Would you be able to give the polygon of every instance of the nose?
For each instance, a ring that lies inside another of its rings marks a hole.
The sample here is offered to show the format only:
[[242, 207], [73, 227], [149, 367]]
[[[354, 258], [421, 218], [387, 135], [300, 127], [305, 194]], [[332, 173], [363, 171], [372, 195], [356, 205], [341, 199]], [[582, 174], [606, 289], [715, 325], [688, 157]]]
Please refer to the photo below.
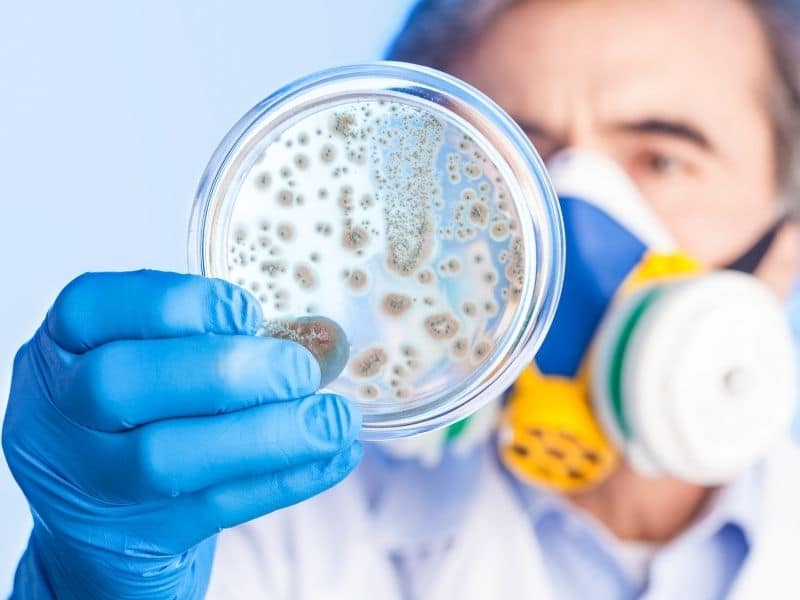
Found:
[[568, 112], [560, 130], [562, 134], [561, 139], [563, 149], [559, 153], [572, 150], [584, 151], [599, 154], [610, 155], [612, 150], [609, 146], [607, 137], [599, 126], [594, 109], [584, 101], [573, 99], [572, 105]]

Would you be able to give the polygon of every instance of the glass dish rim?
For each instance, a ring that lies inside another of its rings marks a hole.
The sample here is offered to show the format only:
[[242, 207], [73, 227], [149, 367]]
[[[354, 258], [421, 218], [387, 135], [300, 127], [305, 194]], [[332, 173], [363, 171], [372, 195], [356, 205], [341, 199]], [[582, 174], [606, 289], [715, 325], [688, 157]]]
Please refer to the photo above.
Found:
[[[324, 88], [352, 80], [371, 81], [374, 87], [364, 89], [364, 93], [399, 90], [428, 100], [426, 94], [436, 94], [436, 104], [470, 124], [474, 124], [463, 112], [482, 117], [482, 132], [490, 127], [495, 138], [507, 142], [506, 152], [498, 151], [504, 160], [510, 150], [538, 192], [538, 198], [525, 197], [522, 207], [516, 194], [511, 194], [517, 210], [527, 209], [535, 232], [536, 260], [533, 270], [533, 301], [527, 314], [524, 327], [498, 372], [486, 375], [487, 367], [496, 367], [497, 360], [473, 371], [473, 379], [480, 384], [468, 387], [453, 399], [440, 401], [409, 411], [397, 411], [388, 416], [365, 414], [360, 438], [366, 440], [377, 440], [408, 436], [448, 425], [476, 411], [509, 388], [538, 350], [554, 317], [563, 284], [565, 246], [563, 225], [559, 205], [542, 160], [524, 132], [494, 101], [472, 86], [448, 74], [423, 66], [393, 61], [374, 61], [330, 68], [307, 75], [280, 88], [259, 102], [239, 119], [217, 146], [200, 179], [192, 207], [187, 242], [188, 267], [191, 273], [212, 277], [206, 261], [210, 244], [208, 222], [214, 209], [224, 195], [216, 193], [221, 176], [239, 154], [250, 134], [257, 132], [264, 117], [270, 115], [280, 123], [278, 116], [292, 109], [292, 101]], [[397, 88], [388, 83], [409, 86]]]

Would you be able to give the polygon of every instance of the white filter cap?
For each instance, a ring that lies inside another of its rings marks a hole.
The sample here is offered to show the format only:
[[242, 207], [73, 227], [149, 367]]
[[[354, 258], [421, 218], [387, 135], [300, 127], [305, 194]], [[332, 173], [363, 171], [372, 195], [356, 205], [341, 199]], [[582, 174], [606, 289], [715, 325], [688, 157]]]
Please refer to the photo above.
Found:
[[637, 442], [663, 471], [687, 481], [710, 485], [727, 481], [762, 457], [773, 444], [787, 435], [794, 410], [798, 384], [793, 340], [783, 307], [771, 291], [754, 277], [734, 272], [719, 272], [670, 284], [641, 318], [626, 349], [622, 377], [625, 411]]

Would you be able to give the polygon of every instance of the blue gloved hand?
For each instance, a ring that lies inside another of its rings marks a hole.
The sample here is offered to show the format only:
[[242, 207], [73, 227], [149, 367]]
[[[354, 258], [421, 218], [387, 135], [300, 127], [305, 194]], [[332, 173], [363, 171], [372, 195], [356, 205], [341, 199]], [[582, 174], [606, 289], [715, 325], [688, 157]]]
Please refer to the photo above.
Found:
[[221, 281], [168, 273], [146, 271], [131, 273], [83, 275], [65, 287], [38, 332], [17, 354], [2, 441], [12, 473], [28, 498], [35, 525], [16, 578], [13, 598], [200, 598], [207, 589], [215, 533], [311, 496], [341, 481], [358, 463], [363, 449], [355, 439], [360, 426], [359, 412], [339, 396], [314, 394], [320, 382], [320, 368], [309, 351], [293, 342], [253, 336], [261, 321], [260, 305], [243, 290]]

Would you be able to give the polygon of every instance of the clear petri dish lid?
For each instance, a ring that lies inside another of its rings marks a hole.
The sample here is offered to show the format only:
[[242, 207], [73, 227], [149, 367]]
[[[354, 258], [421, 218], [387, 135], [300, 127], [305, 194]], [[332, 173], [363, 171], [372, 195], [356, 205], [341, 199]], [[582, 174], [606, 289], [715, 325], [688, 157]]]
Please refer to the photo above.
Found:
[[384, 439], [405, 436], [447, 425], [467, 416], [504, 392], [532, 359], [550, 325], [560, 293], [564, 264], [563, 228], [558, 203], [536, 150], [515, 123], [491, 100], [469, 85], [438, 71], [404, 63], [380, 62], [330, 69], [298, 80], [261, 101], [232, 128], [215, 152], [201, 180], [191, 218], [188, 247], [190, 271], [231, 281], [249, 290], [262, 303], [265, 319], [262, 333], [299, 341], [311, 349], [329, 370], [345, 369], [325, 387], [355, 401], [363, 413], [362, 439]]

